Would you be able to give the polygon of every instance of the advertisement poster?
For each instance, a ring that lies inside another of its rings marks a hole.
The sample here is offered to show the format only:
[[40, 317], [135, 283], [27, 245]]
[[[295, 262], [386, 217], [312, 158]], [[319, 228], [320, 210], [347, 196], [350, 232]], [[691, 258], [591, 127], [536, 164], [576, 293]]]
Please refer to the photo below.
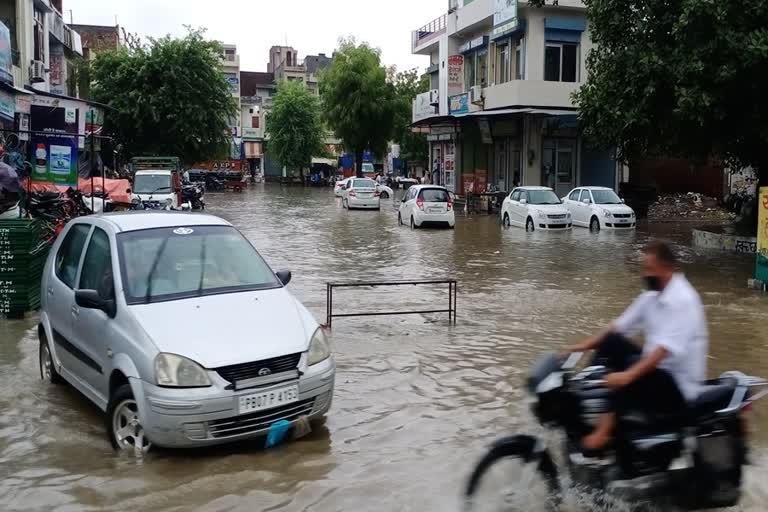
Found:
[[11, 94], [4, 91], [0, 89], [0, 117], [13, 122], [15, 115], [15, 98]]
[[77, 141], [72, 137], [56, 135], [39, 135], [33, 137], [32, 150], [33, 181], [44, 181], [60, 185], [77, 186], [78, 179]]
[[464, 91], [464, 55], [452, 55], [448, 57], [448, 97], [462, 94]]
[[12, 51], [9, 28], [0, 21], [0, 80], [13, 85], [12, 53]]
[[464, 114], [469, 113], [469, 95], [466, 93], [460, 95], [449, 97], [449, 114]]
[[[30, 111], [32, 131], [40, 131], [76, 135], [81, 135], [85, 133], [86, 115], [87, 108], [85, 103], [75, 100], [48, 97], [40, 95], [32, 95]], [[85, 149], [85, 137], [77, 137], [78, 149]]]
[[49, 73], [50, 87], [50, 91], [55, 94], [59, 94], [63, 95], [67, 93], [64, 74], [65, 66], [65, 60], [62, 48], [62, 53], [55, 53], [52, 51], [50, 55]]
[[757, 259], [756, 278], [768, 284], [768, 187], [760, 187], [758, 197], [758, 206], [759, 210], [757, 240]]

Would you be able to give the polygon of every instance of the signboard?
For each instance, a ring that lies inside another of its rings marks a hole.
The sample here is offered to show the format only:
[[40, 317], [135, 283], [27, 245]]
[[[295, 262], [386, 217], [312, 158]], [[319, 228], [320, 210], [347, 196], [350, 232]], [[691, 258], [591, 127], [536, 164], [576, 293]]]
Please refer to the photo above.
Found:
[[464, 55], [452, 55], [448, 57], [448, 97], [461, 94], [465, 91], [464, 79], [465, 75], [464, 68]]
[[50, 84], [51, 93], [64, 95], [67, 91], [65, 85], [65, 59], [62, 49], [62, 53], [54, 53], [53, 50], [50, 54], [49, 74]]
[[469, 94], [467, 93], [449, 97], [449, 113], [453, 115], [454, 114], [464, 114], [469, 113]]
[[231, 92], [234, 94], [239, 94], [240, 88], [240, 81], [238, 76], [234, 73], [225, 73], [225, 77], [230, 87]]
[[225, 160], [223, 161], [210, 161], [196, 164], [190, 168], [195, 169], [200, 169], [210, 171], [242, 171], [242, 160]]
[[254, 128], [244, 127], [242, 130], [242, 137], [245, 139], [251, 139], [262, 138], [261, 134], [261, 130], [258, 128]]
[[758, 204], [759, 212], [758, 219], [757, 248], [756, 278], [764, 282], [768, 284], [768, 187], [760, 187], [758, 197]]
[[12, 51], [9, 28], [0, 21], [0, 81], [13, 84], [13, 74]]
[[515, 30], [518, 26], [518, 0], [495, 0], [494, 23], [494, 28], [491, 36], [495, 38]]
[[488, 40], [487, 36], [480, 36], [462, 45], [458, 49], [459, 53], [466, 53], [472, 50], [476, 50], [481, 48], [488, 44]]
[[9, 93], [5, 91], [0, 90], [0, 117], [1, 117], [10, 121], [14, 121], [15, 109], [15, 98]]
[[414, 101], [413, 116], [413, 121], [416, 122], [431, 117], [435, 115], [435, 107], [430, 102], [430, 92], [426, 92], [424, 93], [418, 94]]
[[78, 131], [79, 123], [78, 109], [70, 106], [46, 106], [32, 104], [31, 109], [31, 132], [46, 132], [33, 136], [30, 146], [30, 160], [33, 166], [32, 181], [44, 181], [62, 185], [76, 186], [78, 179]]
[[[40, 127], [39, 118], [47, 111], [60, 110], [66, 110], [65, 115], [69, 120], [76, 119], [75, 124], [70, 126], [64, 131], [59, 130], [58, 133], [84, 134], [86, 117], [83, 113], [87, 110], [87, 104], [81, 101], [49, 97], [36, 94], [31, 96], [32, 105], [30, 109], [32, 130], [35, 131], [34, 125]], [[78, 147], [84, 150], [85, 137], [78, 137]], [[37, 109], [33, 112], [34, 107], [49, 107], [46, 109]], [[49, 129], [43, 129], [42, 131], [52, 131]], [[34, 120], [37, 115], [38, 121]]]

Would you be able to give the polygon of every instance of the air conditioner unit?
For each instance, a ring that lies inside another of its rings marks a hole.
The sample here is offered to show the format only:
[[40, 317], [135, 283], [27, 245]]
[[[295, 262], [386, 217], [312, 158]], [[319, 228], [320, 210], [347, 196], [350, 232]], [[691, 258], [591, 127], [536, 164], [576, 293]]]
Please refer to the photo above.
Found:
[[472, 86], [470, 90], [470, 103], [478, 105], [483, 103], [483, 97], [482, 86]]
[[434, 105], [439, 105], [439, 90], [435, 89], [429, 92], [429, 95], [430, 105], [436, 106]]
[[46, 71], [44, 62], [40, 61], [32, 61], [30, 68], [30, 83], [36, 83], [45, 82], [46, 78]]

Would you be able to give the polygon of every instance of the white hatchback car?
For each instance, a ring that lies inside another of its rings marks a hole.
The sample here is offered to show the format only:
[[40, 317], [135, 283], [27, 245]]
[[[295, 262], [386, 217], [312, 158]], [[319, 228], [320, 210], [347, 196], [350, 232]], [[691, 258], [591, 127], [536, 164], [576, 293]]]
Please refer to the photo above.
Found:
[[589, 227], [593, 232], [602, 229], [633, 229], [637, 226], [635, 213], [612, 189], [604, 187], [581, 187], [573, 190], [562, 200], [572, 215], [574, 226]]
[[380, 209], [380, 193], [374, 180], [363, 178], [350, 178], [347, 182], [343, 190], [342, 201], [342, 206], [350, 210], [353, 209]]
[[451, 198], [448, 190], [443, 187], [428, 185], [417, 185], [409, 188], [401, 201], [398, 213], [398, 223], [402, 225], [408, 223], [413, 229], [430, 225], [442, 225], [451, 228], [455, 228], [455, 215]]
[[553, 230], [562, 230], [572, 228], [571, 214], [565, 207], [551, 188], [543, 187], [527, 186], [514, 189], [503, 201], [500, 214], [503, 226], [513, 226], [524, 227], [528, 232], [536, 229]]
[[336, 368], [323, 330], [307, 309], [286, 288], [290, 272], [274, 273], [254, 248], [233, 226], [218, 217], [164, 212], [127, 212], [79, 217], [68, 224], [49, 253], [42, 281], [42, 304], [38, 329], [41, 378], [52, 383], [65, 380], [106, 413], [108, 436], [114, 447], [136, 453], [148, 449], [153, 444], [166, 447], [191, 447], [212, 445], [261, 436], [297, 423], [303, 417], [319, 421], [330, 409]]

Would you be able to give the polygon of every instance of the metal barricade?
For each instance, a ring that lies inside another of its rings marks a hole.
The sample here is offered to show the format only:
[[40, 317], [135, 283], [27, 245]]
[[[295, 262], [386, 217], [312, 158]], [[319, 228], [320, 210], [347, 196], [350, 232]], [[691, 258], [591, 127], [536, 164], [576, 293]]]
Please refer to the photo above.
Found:
[[[456, 321], [457, 290], [458, 286], [456, 280], [417, 280], [413, 281], [371, 282], [339, 283], [327, 283], [327, 309], [326, 326], [330, 328], [332, 325], [333, 318], [363, 317], [372, 316], [390, 316], [424, 314], [441, 313], [448, 313], [449, 317], [449, 322], [455, 325]], [[333, 314], [333, 292], [335, 288], [364, 288], [403, 286], [440, 285], [448, 284], [448, 309], [440, 309], [372, 312], [345, 313]]]

